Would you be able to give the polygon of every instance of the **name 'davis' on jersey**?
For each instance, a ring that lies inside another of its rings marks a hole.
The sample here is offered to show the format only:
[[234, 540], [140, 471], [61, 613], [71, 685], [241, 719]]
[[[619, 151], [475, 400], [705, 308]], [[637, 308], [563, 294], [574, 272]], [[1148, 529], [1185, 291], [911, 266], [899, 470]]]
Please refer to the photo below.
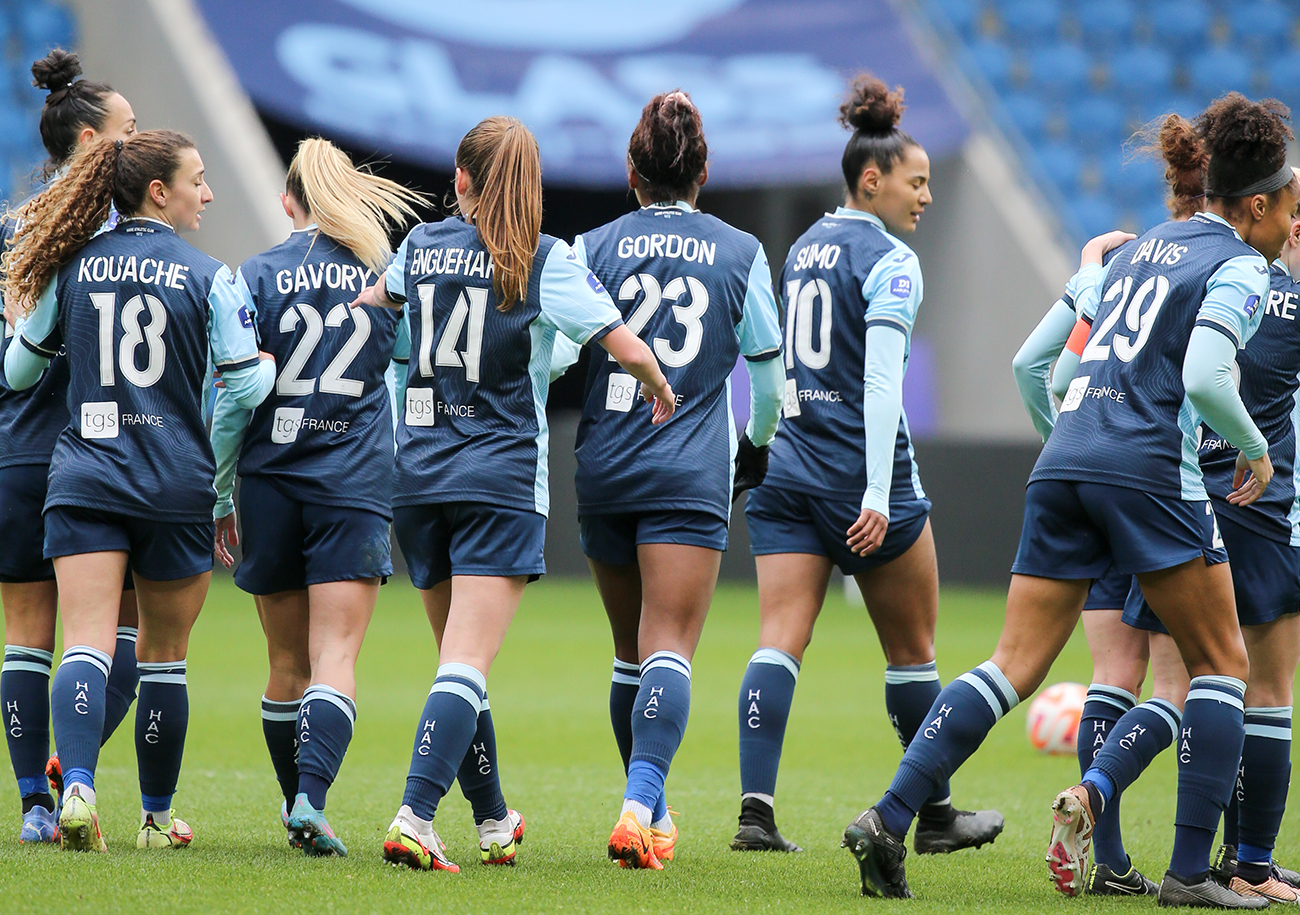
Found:
[[620, 258], [630, 258], [663, 257], [710, 265], [714, 265], [717, 247], [716, 242], [710, 242], [692, 237], [673, 234], [652, 233], [648, 235], [626, 236], [619, 239], [616, 252]]
[[135, 282], [159, 285], [178, 290], [184, 290], [189, 266], [166, 262], [147, 257], [137, 261], [136, 255], [98, 256], [82, 258], [78, 263], [77, 282]]
[[325, 288], [359, 292], [371, 284], [373, 273], [369, 270], [360, 266], [328, 262], [329, 263], [300, 265], [294, 270], [285, 269], [276, 272], [276, 288], [279, 293], [284, 294], [305, 290]]
[[1182, 255], [1189, 250], [1188, 246], [1165, 242], [1157, 238], [1152, 238], [1140, 245], [1131, 257], [1130, 263], [1135, 264], [1145, 261], [1155, 264], [1174, 265], [1180, 260]]

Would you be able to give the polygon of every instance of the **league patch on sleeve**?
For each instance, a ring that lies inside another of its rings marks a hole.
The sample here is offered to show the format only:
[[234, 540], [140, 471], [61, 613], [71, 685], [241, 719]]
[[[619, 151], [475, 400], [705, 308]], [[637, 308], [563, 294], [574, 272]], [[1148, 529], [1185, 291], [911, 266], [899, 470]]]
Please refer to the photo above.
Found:
[[587, 275], [587, 284], [598, 294], [605, 294], [606, 292], [605, 288], [595, 274], [589, 271]]
[[1253, 317], [1261, 300], [1260, 295], [1251, 295], [1246, 298], [1244, 305], [1244, 310], [1248, 317]]
[[899, 297], [905, 297], [909, 296], [912, 290], [912, 286], [910, 278], [906, 276], [897, 276], [892, 279], [890, 283], [889, 290], [892, 295]]
[[241, 305], [238, 311], [238, 315], [240, 320], [241, 325], [245, 328], [253, 328], [253, 320], [251, 314], [245, 305]]

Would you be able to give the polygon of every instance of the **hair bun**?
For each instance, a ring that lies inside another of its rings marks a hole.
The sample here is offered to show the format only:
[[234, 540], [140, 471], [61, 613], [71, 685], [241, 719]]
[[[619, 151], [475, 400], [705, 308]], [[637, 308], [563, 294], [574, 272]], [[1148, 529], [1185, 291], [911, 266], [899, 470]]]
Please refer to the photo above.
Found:
[[898, 126], [905, 108], [903, 87], [897, 86], [892, 92], [884, 82], [868, 73], [863, 73], [853, 80], [848, 97], [839, 109], [839, 121], [844, 127], [872, 135], [887, 134]]
[[77, 54], [56, 48], [45, 57], [34, 62], [31, 66], [34, 86], [52, 93], [65, 89], [82, 74], [81, 64]]

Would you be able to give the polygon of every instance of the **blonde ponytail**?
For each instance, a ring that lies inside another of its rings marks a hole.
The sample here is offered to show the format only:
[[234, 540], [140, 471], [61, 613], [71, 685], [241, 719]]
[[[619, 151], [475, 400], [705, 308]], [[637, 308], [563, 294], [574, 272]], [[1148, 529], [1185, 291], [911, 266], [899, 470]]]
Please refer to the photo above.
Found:
[[429, 204], [424, 196], [392, 181], [356, 168], [348, 155], [324, 138], [308, 138], [301, 142], [288, 170], [286, 190], [306, 209], [323, 234], [352, 251], [363, 264], [376, 273], [382, 273], [391, 254], [388, 231], [417, 216], [413, 206]]

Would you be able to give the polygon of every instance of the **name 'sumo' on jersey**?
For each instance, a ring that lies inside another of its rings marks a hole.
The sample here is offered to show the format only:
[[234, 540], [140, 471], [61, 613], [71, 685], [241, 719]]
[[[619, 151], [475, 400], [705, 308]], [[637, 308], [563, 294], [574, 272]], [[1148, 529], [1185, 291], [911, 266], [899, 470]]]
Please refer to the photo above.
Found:
[[286, 294], [306, 290], [317, 290], [323, 288], [360, 292], [373, 282], [375, 274], [364, 267], [331, 261], [323, 263], [299, 265], [295, 270], [284, 269], [276, 272], [275, 278], [277, 293]]
[[150, 283], [178, 290], [184, 290], [189, 269], [187, 265], [145, 257], [137, 261], [136, 255], [83, 257], [78, 261], [77, 282], [127, 282]]

